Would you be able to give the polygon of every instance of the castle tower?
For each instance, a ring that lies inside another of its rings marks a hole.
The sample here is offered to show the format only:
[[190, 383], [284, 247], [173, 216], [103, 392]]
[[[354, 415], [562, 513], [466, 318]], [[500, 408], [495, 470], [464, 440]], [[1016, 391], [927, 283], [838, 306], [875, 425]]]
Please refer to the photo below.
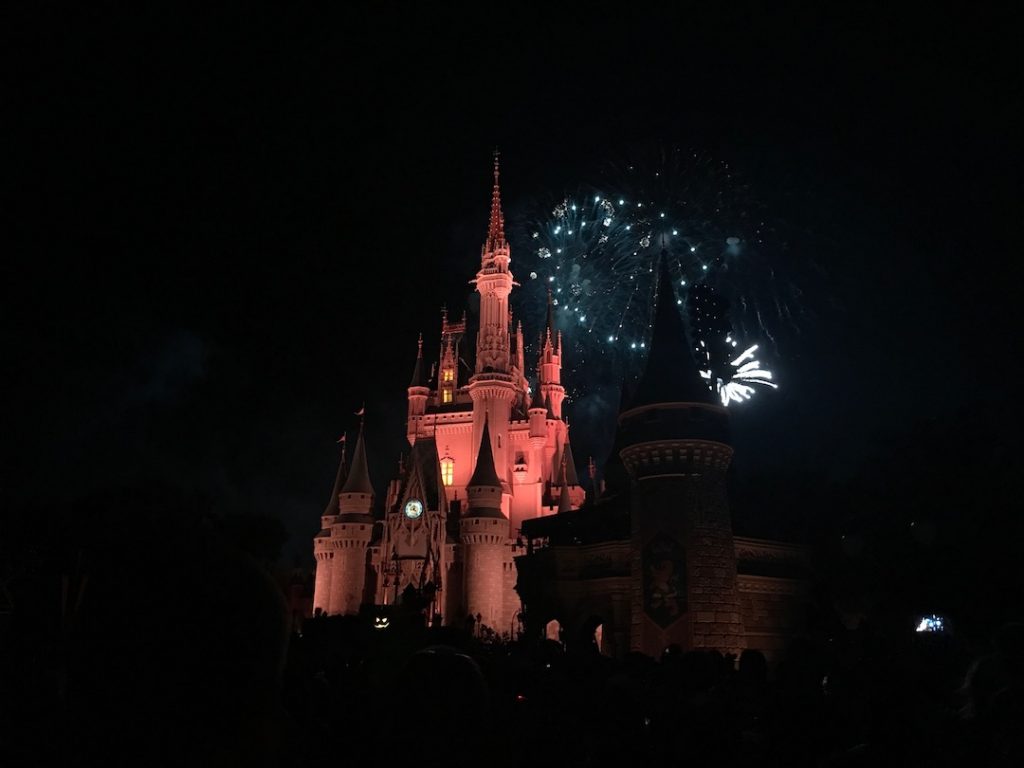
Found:
[[738, 653], [743, 645], [744, 630], [737, 591], [735, 550], [726, 495], [726, 472], [732, 457], [726, 409], [716, 403], [695, 366], [673, 292], [665, 256], [661, 260], [655, 325], [647, 367], [628, 409], [619, 415], [619, 453], [629, 472], [632, 487], [630, 495], [631, 648], [655, 656], [673, 642], [685, 648], [711, 648]]
[[329, 596], [330, 614], [353, 614], [358, 612], [363, 600], [367, 566], [367, 547], [371, 537], [374, 521], [371, 513], [374, 497], [373, 490], [368, 471], [363, 434], [363, 429], [361, 425], [350, 471], [339, 495], [339, 513], [331, 527], [332, 562], [331, 571], [331, 583]]
[[442, 322], [439, 395], [439, 404], [444, 405], [450, 405], [455, 402], [455, 394], [460, 386], [460, 378], [458, 366], [459, 358], [459, 345], [465, 329], [465, 317], [458, 323], [449, 323], [446, 309], [442, 309]]
[[502, 495], [502, 483], [496, 471], [489, 424], [485, 418], [475, 469], [467, 487], [469, 511], [460, 521], [460, 538], [464, 548], [464, 596], [467, 613], [475, 618], [479, 613], [481, 623], [495, 629], [504, 626], [504, 566], [508, 553], [509, 521], [501, 511]]
[[510, 464], [508, 457], [508, 429], [511, 417], [511, 408], [519, 393], [518, 378], [513, 367], [508, 299], [513, 286], [513, 276], [509, 270], [510, 250], [504, 234], [504, 222], [500, 199], [498, 155], [494, 155], [494, 183], [488, 236], [482, 248], [481, 265], [474, 282], [480, 297], [480, 320], [477, 340], [475, 374], [469, 379], [469, 393], [473, 403], [473, 419], [472, 446], [480, 445], [484, 422], [490, 423], [494, 461], [500, 476], [505, 475]]
[[314, 556], [316, 563], [313, 610], [325, 613], [330, 610], [330, 592], [332, 580], [333, 554], [330, 538], [332, 527], [339, 513], [340, 494], [347, 475], [347, 469], [345, 457], [345, 436], [338, 440], [342, 447], [340, 461], [330, 497], [321, 517], [321, 529], [314, 539]]
[[562, 419], [562, 405], [565, 395], [565, 390], [560, 381], [562, 357], [562, 344], [561, 333], [555, 330], [552, 297], [549, 290], [548, 299], [546, 325], [538, 368], [538, 374], [541, 392], [545, 398], [550, 397], [552, 411], [556, 419]]
[[407, 390], [408, 396], [407, 423], [407, 438], [411, 446], [414, 444], [420, 431], [420, 426], [424, 417], [427, 402], [430, 392], [424, 368], [422, 333], [418, 340], [418, 351], [413, 373]]
[[529, 443], [532, 454], [530, 464], [534, 469], [535, 476], [531, 479], [538, 483], [543, 483], [545, 478], [542, 469], [544, 465], [545, 455], [544, 451], [547, 441], [547, 417], [548, 409], [539, 385], [534, 391], [527, 413], [529, 426]]

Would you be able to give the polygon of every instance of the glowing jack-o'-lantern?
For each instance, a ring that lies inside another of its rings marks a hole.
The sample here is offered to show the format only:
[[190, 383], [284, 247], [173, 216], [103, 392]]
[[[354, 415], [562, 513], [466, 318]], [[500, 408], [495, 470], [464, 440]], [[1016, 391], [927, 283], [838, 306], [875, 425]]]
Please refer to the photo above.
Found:
[[378, 616], [374, 618], [373, 628], [378, 630], [382, 630], [388, 628], [390, 624], [390, 619], [385, 616]]

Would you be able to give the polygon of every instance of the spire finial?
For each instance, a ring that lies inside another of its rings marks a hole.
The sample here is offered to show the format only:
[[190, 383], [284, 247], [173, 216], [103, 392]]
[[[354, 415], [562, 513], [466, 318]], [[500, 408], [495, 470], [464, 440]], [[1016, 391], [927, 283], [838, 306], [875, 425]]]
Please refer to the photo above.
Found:
[[547, 305], [546, 328], [546, 336], [548, 341], [551, 341], [552, 334], [555, 330], [554, 323], [553, 298], [550, 286], [547, 290]]
[[421, 331], [418, 338], [418, 350], [413, 372], [409, 387], [424, 387], [429, 386], [424, 376], [423, 355], [423, 336]]
[[501, 207], [499, 178], [500, 174], [499, 161], [500, 153], [496, 147], [493, 154], [494, 167], [493, 165], [494, 184], [492, 194], [492, 203], [487, 241], [484, 248], [485, 252], [492, 253], [499, 248], [507, 248], [504, 232], [504, 219]]

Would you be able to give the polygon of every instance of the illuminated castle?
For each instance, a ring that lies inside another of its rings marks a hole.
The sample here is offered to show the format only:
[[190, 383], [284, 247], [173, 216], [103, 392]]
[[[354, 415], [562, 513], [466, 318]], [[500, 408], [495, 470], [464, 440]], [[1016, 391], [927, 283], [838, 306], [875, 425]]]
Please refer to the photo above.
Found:
[[580, 508], [586, 495], [578, 480], [562, 409], [565, 391], [561, 383], [562, 343], [549, 311], [536, 371], [537, 385], [532, 391], [528, 382], [522, 326], [514, 323], [508, 300], [514, 285], [500, 196], [498, 163], [496, 158], [489, 227], [474, 284], [480, 299], [479, 326], [475, 339], [467, 339], [466, 319], [452, 323], [443, 312], [436, 382], [429, 381], [421, 341], [408, 391], [407, 436], [412, 450], [401, 477], [389, 484], [382, 521], [373, 518], [374, 499], [361, 431], [349, 471], [341, 470], [313, 546], [317, 564], [313, 609], [329, 614], [354, 614], [367, 602], [379, 605], [396, 603], [410, 586], [428, 599], [430, 619], [449, 623], [469, 617], [499, 633], [514, 633], [520, 608], [513, 557], [525, 551], [517, 536], [525, 520]]
[[562, 339], [553, 322], [550, 303], [532, 390], [528, 380], [521, 322], [514, 324], [508, 301], [514, 285], [500, 199], [499, 173], [496, 159], [489, 227], [474, 284], [480, 298], [479, 327], [473, 340], [465, 319], [452, 323], [443, 312], [436, 381], [428, 380], [421, 339], [408, 392], [407, 437], [412, 449], [399, 478], [389, 483], [382, 518], [374, 517], [374, 499], [361, 430], [349, 470], [342, 464], [313, 549], [317, 563], [313, 610], [328, 614], [356, 614], [364, 606], [416, 600], [431, 623], [460, 624], [468, 620], [512, 637], [521, 631], [573, 644], [595, 644], [602, 652], [619, 655], [634, 649], [656, 656], [668, 645], [736, 652], [748, 646], [772, 653], [797, 629], [806, 589], [804, 553], [790, 544], [733, 537], [724, 479], [732, 456], [726, 408], [718, 403], [698, 372], [662, 259], [653, 335], [646, 371], [619, 414], [616, 444], [605, 468], [606, 490], [589, 500], [579, 482], [562, 409], [565, 391], [561, 383]]

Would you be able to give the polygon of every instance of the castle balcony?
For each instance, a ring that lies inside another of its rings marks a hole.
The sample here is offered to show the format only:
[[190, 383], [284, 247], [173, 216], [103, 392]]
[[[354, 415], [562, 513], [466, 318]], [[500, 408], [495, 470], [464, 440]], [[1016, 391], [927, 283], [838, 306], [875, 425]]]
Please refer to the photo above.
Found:
[[498, 382], [512, 384], [516, 381], [511, 374], [507, 374], [495, 371], [486, 371], [472, 375], [470, 384]]

